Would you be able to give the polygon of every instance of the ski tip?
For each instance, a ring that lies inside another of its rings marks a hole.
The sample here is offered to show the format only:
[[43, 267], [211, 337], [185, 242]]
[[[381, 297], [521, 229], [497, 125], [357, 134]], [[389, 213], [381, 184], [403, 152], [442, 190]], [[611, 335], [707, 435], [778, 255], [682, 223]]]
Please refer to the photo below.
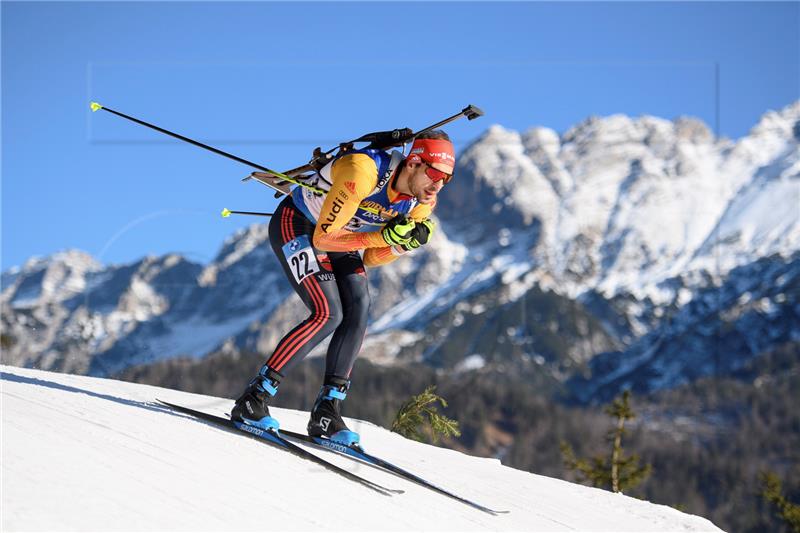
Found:
[[98, 110], [103, 108], [103, 106], [96, 102], [91, 102], [90, 105], [91, 110], [94, 112]]
[[221, 213], [222, 217], [226, 218], [230, 216], [231, 215], [231, 211], [224, 207]]

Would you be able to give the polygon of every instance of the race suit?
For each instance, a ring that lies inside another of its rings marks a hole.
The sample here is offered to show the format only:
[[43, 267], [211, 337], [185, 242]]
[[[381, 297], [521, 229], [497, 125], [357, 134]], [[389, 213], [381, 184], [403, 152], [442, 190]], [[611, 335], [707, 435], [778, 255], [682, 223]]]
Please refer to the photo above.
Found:
[[[270, 368], [284, 375], [319, 343], [333, 333], [326, 356], [326, 377], [349, 378], [366, 332], [370, 299], [365, 268], [387, 264], [406, 252], [403, 248], [386, 245], [380, 231], [392, 216], [400, 213], [419, 222], [432, 214], [433, 205], [419, 204], [415, 198], [398, 192], [393, 188], [404, 159], [401, 153], [367, 149], [349, 152], [326, 166], [314, 178], [312, 184], [327, 191], [323, 195], [298, 186], [280, 203], [270, 222], [269, 231], [271, 245], [295, 291], [310, 311], [310, 315], [282, 338], [266, 364]], [[363, 209], [363, 204], [384, 210], [384, 217]]]

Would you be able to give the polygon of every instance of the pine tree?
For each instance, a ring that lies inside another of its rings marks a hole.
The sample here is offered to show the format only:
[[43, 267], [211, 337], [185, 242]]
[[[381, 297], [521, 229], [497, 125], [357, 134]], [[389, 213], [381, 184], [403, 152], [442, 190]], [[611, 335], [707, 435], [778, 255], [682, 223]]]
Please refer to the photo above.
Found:
[[612, 445], [610, 457], [600, 454], [588, 459], [576, 457], [571, 447], [565, 442], [561, 442], [561, 453], [566, 468], [580, 473], [584, 482], [589, 482], [593, 487], [609, 488], [614, 492], [622, 492], [638, 485], [651, 473], [651, 465], [639, 466], [639, 458], [636, 454], [626, 457], [622, 447], [622, 437], [626, 434], [625, 421], [636, 418], [630, 406], [630, 391], [625, 391], [621, 397], [614, 400], [604, 411], [616, 419], [615, 427], [609, 432], [608, 438]]
[[790, 502], [783, 493], [782, 487], [782, 483], [778, 475], [772, 472], [762, 472], [760, 476], [761, 482], [761, 494], [764, 499], [776, 508], [780, 516], [791, 529], [795, 533], [800, 533], [800, 505]]
[[437, 442], [440, 435], [445, 437], [460, 436], [460, 432], [458, 422], [439, 414], [435, 403], [440, 403], [443, 407], [447, 407], [447, 400], [434, 393], [436, 386], [429, 386], [421, 394], [411, 397], [400, 409], [396, 415], [391, 427], [391, 431], [420, 442], [425, 438], [419, 427], [427, 422], [428, 432], [433, 442]]
[[14, 337], [5, 333], [0, 333], [0, 348], [7, 350], [13, 347], [17, 343]]

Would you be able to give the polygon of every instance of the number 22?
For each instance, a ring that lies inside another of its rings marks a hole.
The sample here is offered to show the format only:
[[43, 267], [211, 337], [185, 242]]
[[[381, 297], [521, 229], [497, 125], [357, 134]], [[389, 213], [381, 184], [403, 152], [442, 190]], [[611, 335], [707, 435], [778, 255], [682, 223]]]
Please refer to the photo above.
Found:
[[[291, 257], [291, 263], [295, 270], [298, 282], [302, 280], [309, 275], [313, 273], [309, 268], [309, 258], [307, 252], [303, 251], [303, 252]], [[301, 257], [303, 261], [303, 270], [301, 273]]]

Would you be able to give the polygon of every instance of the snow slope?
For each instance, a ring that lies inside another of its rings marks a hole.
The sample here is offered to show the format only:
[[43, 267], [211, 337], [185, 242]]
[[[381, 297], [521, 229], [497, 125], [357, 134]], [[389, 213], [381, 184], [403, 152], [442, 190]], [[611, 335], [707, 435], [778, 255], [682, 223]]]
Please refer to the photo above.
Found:
[[[398, 478], [325, 452], [316, 452], [378, 483], [407, 492], [387, 498], [289, 454], [164, 409], [154, 403], [155, 397], [222, 415], [232, 406], [229, 400], [116, 381], [2, 366], [2, 530], [314, 530], [603, 531], [719, 531], [710, 521], [666, 507], [505, 467], [496, 460], [479, 458], [410, 441], [368, 423], [352, 421], [371, 450], [487, 506], [512, 511], [507, 515], [493, 517]], [[274, 409], [286, 428], [303, 429], [306, 413]]]

